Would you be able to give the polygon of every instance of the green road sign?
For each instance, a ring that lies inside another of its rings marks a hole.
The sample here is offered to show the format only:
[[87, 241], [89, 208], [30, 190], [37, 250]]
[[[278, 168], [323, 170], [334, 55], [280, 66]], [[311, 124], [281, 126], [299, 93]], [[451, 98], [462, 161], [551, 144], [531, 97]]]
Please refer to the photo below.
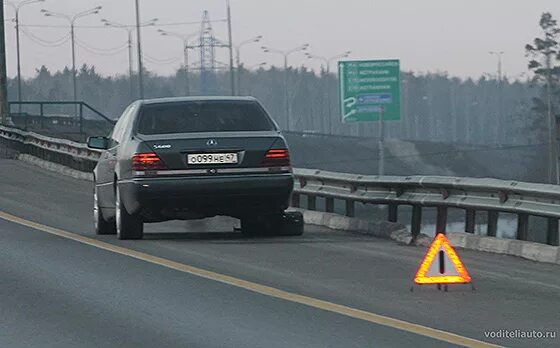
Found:
[[383, 120], [400, 120], [400, 64], [399, 60], [373, 60], [369, 61], [340, 61], [338, 66], [339, 70], [339, 87], [342, 122], [346, 123], [366, 121], [379, 121], [381, 112], [383, 112]]

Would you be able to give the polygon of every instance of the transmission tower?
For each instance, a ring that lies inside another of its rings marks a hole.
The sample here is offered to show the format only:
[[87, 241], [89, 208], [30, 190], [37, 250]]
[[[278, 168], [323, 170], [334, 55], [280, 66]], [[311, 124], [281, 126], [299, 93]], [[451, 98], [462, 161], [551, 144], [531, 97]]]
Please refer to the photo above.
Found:
[[200, 73], [202, 94], [211, 94], [215, 92], [216, 88], [216, 77], [215, 72], [216, 68], [215, 51], [217, 41], [214, 36], [213, 30], [208, 11], [204, 10], [202, 18], [200, 36]]

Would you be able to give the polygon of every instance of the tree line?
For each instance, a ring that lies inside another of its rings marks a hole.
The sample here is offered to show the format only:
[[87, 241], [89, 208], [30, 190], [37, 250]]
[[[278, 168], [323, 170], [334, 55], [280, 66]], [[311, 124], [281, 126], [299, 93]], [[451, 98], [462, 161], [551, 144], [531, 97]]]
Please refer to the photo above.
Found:
[[[560, 109], [560, 89], [559, 42], [554, 40], [560, 33], [558, 26], [550, 14], [545, 13], [539, 22], [544, 36], [526, 47], [529, 58], [529, 67], [534, 73], [535, 78], [512, 79], [490, 76], [462, 79], [440, 72], [421, 74], [410, 72], [401, 72], [402, 121], [387, 121], [386, 135], [393, 138], [483, 145], [520, 145], [545, 143], [543, 136], [547, 134], [547, 100], [542, 94], [552, 95], [552, 113], [557, 116]], [[325, 71], [315, 72], [303, 67], [291, 68], [287, 71], [276, 67], [249, 71], [242, 66], [238, 69], [240, 94], [254, 96], [260, 100], [283, 129], [341, 135], [369, 137], [376, 137], [378, 133], [377, 123], [344, 124], [340, 122], [337, 75]], [[132, 76], [133, 82], [127, 75], [103, 76], [96, 71], [95, 66], [85, 64], [77, 71], [78, 98], [95, 107], [111, 118], [117, 118], [127, 105], [138, 96], [130, 87], [136, 85], [137, 76]], [[51, 101], [72, 100], [72, 71], [68, 68], [53, 72], [44, 66], [36, 69], [36, 75], [23, 81], [23, 100], [40, 100]], [[144, 74], [145, 98], [185, 96], [185, 71], [179, 68], [173, 76], [159, 76], [147, 70]], [[212, 95], [230, 95], [230, 77], [228, 71], [215, 72]], [[191, 95], [201, 95], [200, 73], [191, 72], [188, 77]], [[11, 78], [8, 82], [9, 100], [15, 100], [17, 95], [16, 80]], [[286, 73], [288, 84], [288, 103], [286, 103], [284, 88]], [[549, 81], [551, 89], [546, 91]]]

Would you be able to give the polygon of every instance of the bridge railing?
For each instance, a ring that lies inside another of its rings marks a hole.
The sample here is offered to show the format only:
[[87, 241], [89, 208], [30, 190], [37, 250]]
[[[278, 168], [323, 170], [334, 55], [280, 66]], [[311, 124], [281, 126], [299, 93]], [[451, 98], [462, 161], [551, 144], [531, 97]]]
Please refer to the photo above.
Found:
[[87, 103], [80, 101], [12, 101], [8, 103], [9, 107], [9, 115], [12, 122], [16, 127], [54, 137], [65, 138], [72, 140], [84, 141], [88, 135], [107, 134], [112, 128], [116, 121], [111, 119]]
[[[356, 203], [383, 205], [388, 205], [388, 221], [397, 222], [399, 206], [412, 206], [411, 233], [417, 236], [422, 228], [422, 208], [431, 207], [437, 208], [436, 231], [445, 233], [449, 208], [465, 209], [465, 233], [474, 233], [476, 216], [480, 212], [487, 212], [487, 236], [496, 237], [499, 213], [512, 213], [517, 215], [517, 240], [529, 240], [529, 216], [539, 216], [547, 219], [547, 244], [559, 246], [560, 192], [560, 186], [552, 185], [490, 179], [432, 176], [372, 176], [294, 168], [294, 175], [296, 180], [292, 197], [292, 207], [302, 207], [302, 197], [306, 198], [306, 209], [334, 212], [335, 201], [345, 202], [345, 215], [354, 217]], [[101, 151], [88, 149], [85, 144], [46, 136], [10, 127], [0, 126], [0, 141], [19, 151], [84, 172], [92, 172]], [[318, 198], [324, 199], [324, 207], [318, 207]]]

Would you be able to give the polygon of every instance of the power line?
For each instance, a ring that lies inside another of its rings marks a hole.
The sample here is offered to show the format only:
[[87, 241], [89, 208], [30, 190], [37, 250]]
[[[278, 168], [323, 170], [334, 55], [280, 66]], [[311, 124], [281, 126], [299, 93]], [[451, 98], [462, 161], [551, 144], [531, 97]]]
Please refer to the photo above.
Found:
[[143, 56], [145, 59], [151, 63], [158, 64], [171, 64], [176, 62], [182, 59], [183, 58], [177, 57], [172, 57], [164, 59], [160, 59], [153, 57], [150, 56], [145, 53], [144, 52]]
[[58, 47], [66, 43], [70, 40], [70, 35], [67, 35], [57, 40], [53, 41], [45, 40], [37, 36], [29, 31], [25, 29], [21, 28], [22, 33], [34, 42], [39, 45], [45, 47]]
[[[200, 25], [202, 21], [197, 21], [177, 22], [159, 23], [155, 23], [151, 26], [158, 27], [174, 26], [187, 25]], [[26, 27], [49, 28], [68, 28], [64, 25], [46, 24], [20, 24], [20, 27]], [[101, 29], [107, 29], [107, 26], [103, 25], [75, 25], [75, 28], [80, 28]], [[223, 23], [228, 21], [225, 19], [220, 19], [216, 20], [211, 20], [210, 23]]]
[[80, 46], [85, 48], [91, 51], [97, 51], [106, 53], [119, 52], [128, 47], [128, 42], [126, 42], [116, 47], [110, 48], [100, 48], [92, 46], [79, 39], [76, 36], [76, 41]]
[[[200, 19], [199, 21], [183, 22], [177, 22], [163, 23], [159, 23], [154, 26], [169, 26], [188, 25], [200, 25], [201, 23]], [[210, 20], [211, 23], [223, 23], [227, 22], [227, 19], [220, 19], [216, 20]]]
[[76, 41], [76, 44], [80, 47], [91, 53], [96, 55], [107, 56], [114, 56], [123, 52], [127, 47], [128, 46], [124, 46], [117, 50], [110, 52], [112, 51], [100, 51], [96, 49], [92, 49], [92, 48], [85, 45], [81, 42]]

